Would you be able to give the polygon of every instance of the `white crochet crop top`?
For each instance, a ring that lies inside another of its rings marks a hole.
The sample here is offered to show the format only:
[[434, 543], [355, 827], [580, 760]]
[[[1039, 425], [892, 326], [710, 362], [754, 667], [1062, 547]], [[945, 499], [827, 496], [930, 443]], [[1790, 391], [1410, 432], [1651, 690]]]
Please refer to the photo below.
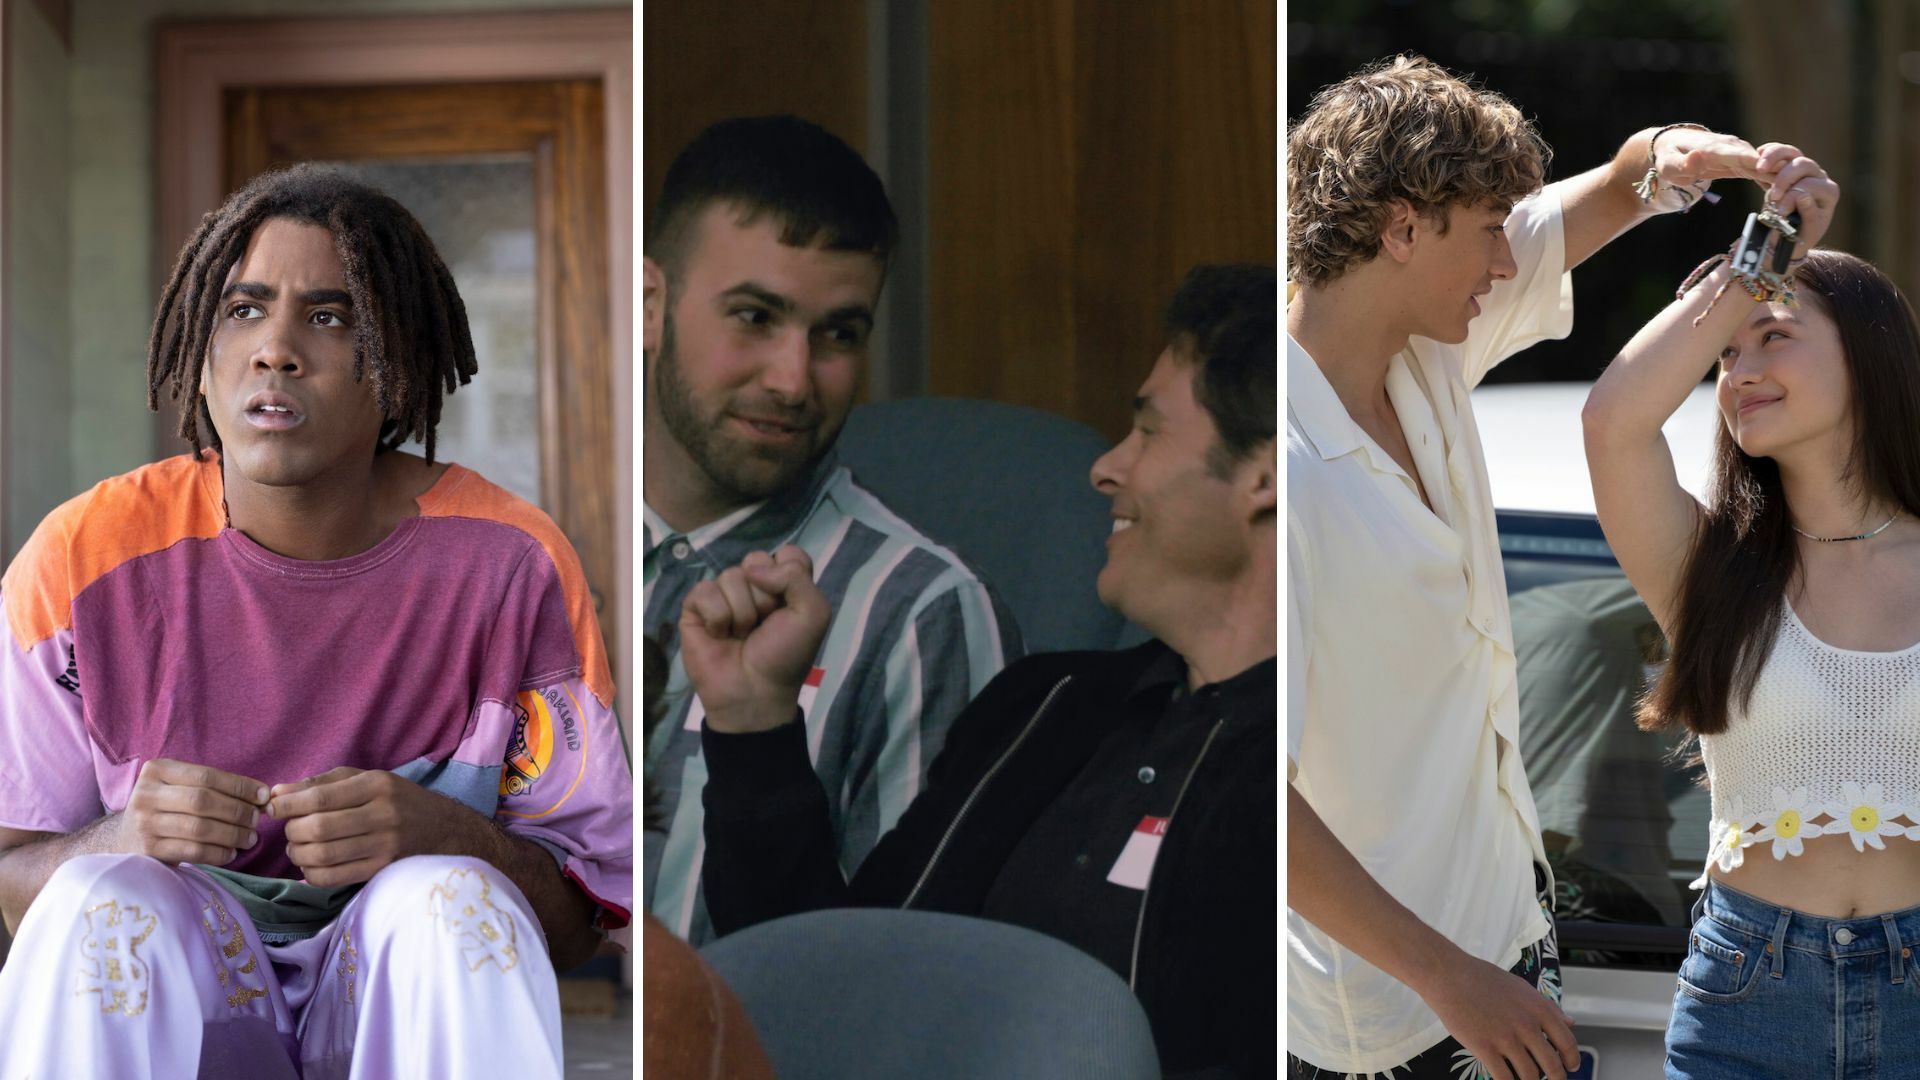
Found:
[[[1857, 850], [1885, 848], [1885, 837], [1920, 841], [1920, 644], [1895, 652], [1865, 652], [1834, 647], [1813, 636], [1788, 604], [1772, 651], [1756, 682], [1747, 711], [1732, 710], [1727, 731], [1699, 739], [1711, 791], [1711, 841], [1706, 862], [1727, 872], [1752, 856], [1781, 859], [1802, 854], [1804, 840], [1824, 835], [1847, 835]], [[1692, 887], [1704, 887], [1705, 871]]]

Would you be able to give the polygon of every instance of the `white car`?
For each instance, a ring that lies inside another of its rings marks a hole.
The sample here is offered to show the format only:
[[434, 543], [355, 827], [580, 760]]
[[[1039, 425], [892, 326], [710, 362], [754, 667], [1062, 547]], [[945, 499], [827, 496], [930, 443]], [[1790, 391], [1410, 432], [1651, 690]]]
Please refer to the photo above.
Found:
[[[1705, 864], [1708, 809], [1706, 792], [1672, 759], [1673, 736], [1638, 731], [1632, 707], [1662, 657], [1659, 631], [1622, 576], [1597, 524], [1582, 443], [1580, 413], [1591, 383], [1487, 385], [1472, 396], [1498, 517], [1520, 667], [1521, 749], [1556, 873], [1564, 1008], [1574, 1019], [1583, 1058], [1577, 1080], [1637, 1080], [1662, 1075], [1664, 1041], [1695, 892], [1688, 888]], [[1684, 487], [1703, 494], [1718, 417], [1711, 384], [1703, 384], [1664, 428]]]

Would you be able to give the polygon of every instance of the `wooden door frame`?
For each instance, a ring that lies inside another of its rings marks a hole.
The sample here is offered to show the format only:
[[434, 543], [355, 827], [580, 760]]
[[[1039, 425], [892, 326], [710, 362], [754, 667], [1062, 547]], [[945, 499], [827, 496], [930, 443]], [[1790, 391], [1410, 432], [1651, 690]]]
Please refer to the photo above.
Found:
[[[8, 451], [9, 363], [11, 353], [8, 336], [11, 306], [7, 270], [11, 252], [8, 244], [12, 237], [9, 209], [13, 200], [13, 175], [8, 148], [12, 134], [14, 97], [8, 83], [10, 68], [7, 58], [18, 0], [0, 0], [0, 561], [6, 561], [11, 553], [10, 501], [6, 491], [10, 459]], [[4, 926], [0, 926], [0, 963], [3, 963], [8, 946]]]
[[[202, 214], [218, 205], [226, 193], [222, 172], [225, 93], [229, 87], [354, 85], [588, 78], [603, 84], [609, 209], [611, 388], [614, 493], [614, 588], [619, 641], [633, 642], [632, 503], [634, 490], [632, 412], [632, 10], [627, 8], [582, 11], [204, 21], [162, 24], [156, 35], [154, 296]], [[622, 701], [630, 701], [631, 647], [610, 656]], [[170, 453], [178, 443], [165, 409], [153, 427], [155, 455]]]

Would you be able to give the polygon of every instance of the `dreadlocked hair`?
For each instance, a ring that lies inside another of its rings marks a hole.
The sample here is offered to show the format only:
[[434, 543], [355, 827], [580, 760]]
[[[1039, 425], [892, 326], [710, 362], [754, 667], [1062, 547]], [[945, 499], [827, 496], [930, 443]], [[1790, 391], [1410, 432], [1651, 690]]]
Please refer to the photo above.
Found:
[[353, 309], [353, 378], [369, 381], [377, 405], [385, 416], [375, 452], [393, 451], [415, 437], [423, 441], [426, 461], [432, 463], [443, 396], [471, 380], [478, 368], [464, 305], [451, 275], [419, 222], [392, 197], [334, 170], [305, 164], [259, 175], [204, 218], [180, 254], [157, 307], [148, 345], [148, 406], [157, 411], [163, 387], [180, 406], [179, 434], [198, 451], [221, 443], [198, 392], [227, 277], [261, 224], [277, 218], [323, 226], [330, 232], [343, 266]]

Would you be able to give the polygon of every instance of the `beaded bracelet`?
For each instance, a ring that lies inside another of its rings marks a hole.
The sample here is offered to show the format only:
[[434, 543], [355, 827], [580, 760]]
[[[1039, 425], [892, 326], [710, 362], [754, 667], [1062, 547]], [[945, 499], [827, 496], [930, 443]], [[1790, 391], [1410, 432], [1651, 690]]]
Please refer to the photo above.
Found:
[[[1755, 302], [1784, 302], [1791, 306], [1797, 302], [1792, 286], [1794, 269], [1806, 260], [1804, 256], [1784, 275], [1778, 276], [1769, 273], [1751, 274], [1735, 269], [1713, 294], [1704, 310], [1692, 320], [1692, 325], [1698, 327], [1711, 311], [1731, 284], [1738, 282]], [[1684, 299], [1687, 293], [1707, 278], [1722, 264], [1731, 264], [1733, 247], [1727, 253], [1717, 253], [1705, 260], [1688, 275], [1676, 291], [1675, 300]]]
[[1717, 266], [1730, 260], [1729, 253], [1716, 253], [1701, 263], [1687, 276], [1676, 290], [1675, 300], [1684, 299], [1686, 294], [1708, 276]]

